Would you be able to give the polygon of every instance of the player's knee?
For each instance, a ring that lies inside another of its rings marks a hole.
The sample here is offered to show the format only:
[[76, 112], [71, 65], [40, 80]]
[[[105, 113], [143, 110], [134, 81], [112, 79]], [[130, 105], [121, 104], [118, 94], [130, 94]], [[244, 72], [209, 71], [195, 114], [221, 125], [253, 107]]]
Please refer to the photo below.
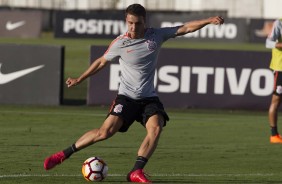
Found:
[[97, 131], [97, 136], [99, 140], [104, 140], [110, 138], [112, 136], [113, 136], [114, 133], [110, 131], [106, 130], [99, 129], [98, 133]]
[[278, 108], [278, 105], [276, 104], [271, 104], [269, 109], [269, 113], [273, 113], [277, 112]]
[[162, 126], [158, 125], [151, 127], [148, 131], [148, 135], [149, 133], [151, 137], [155, 138], [159, 137], [162, 131]]

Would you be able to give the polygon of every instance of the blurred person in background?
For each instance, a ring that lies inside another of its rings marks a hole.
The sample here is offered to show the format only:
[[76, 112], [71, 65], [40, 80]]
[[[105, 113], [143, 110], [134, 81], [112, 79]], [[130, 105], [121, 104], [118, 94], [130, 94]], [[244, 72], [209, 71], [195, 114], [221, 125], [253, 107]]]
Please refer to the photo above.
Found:
[[129, 182], [137, 182], [146, 183], [151, 182], [144, 173], [143, 169], [155, 150], [163, 128], [166, 124], [169, 118], [154, 88], [154, 78], [157, 60], [158, 55], [162, 44], [169, 39], [199, 30], [209, 24], [219, 25], [224, 23], [223, 17], [217, 16], [188, 22], [181, 26], [160, 28], [146, 28], [146, 10], [141, 4], [133, 4], [128, 6], [125, 12], [125, 17], [128, 30], [125, 34], [120, 36], [113, 40], [108, 49], [100, 58], [96, 59], [84, 73], [79, 78], [68, 78], [66, 82], [68, 87], [76, 86], [87, 78], [96, 73], [108, 65], [111, 61], [119, 60], [121, 68], [121, 81], [116, 99], [115, 99], [107, 117], [100, 128], [96, 128], [89, 131], [84, 134], [71, 146], [46, 158], [44, 162], [44, 168], [48, 170], [63, 162], [65, 159], [69, 158], [72, 154], [97, 142], [105, 140], [109, 138], [118, 132], [126, 132], [135, 120], [140, 123], [145, 127], [147, 133], [137, 153], [137, 158], [133, 167], [126, 177]]
[[269, 124], [271, 128], [270, 144], [271, 143], [282, 143], [282, 138], [280, 134], [279, 135], [277, 126], [278, 116], [278, 109], [281, 103], [282, 89], [282, 37], [281, 39], [282, 31], [282, 19], [278, 19], [274, 21], [272, 29], [266, 40], [266, 48], [268, 48], [272, 49], [272, 58], [270, 64], [270, 69], [272, 69], [274, 74], [274, 82], [273, 93], [270, 106], [269, 109]]

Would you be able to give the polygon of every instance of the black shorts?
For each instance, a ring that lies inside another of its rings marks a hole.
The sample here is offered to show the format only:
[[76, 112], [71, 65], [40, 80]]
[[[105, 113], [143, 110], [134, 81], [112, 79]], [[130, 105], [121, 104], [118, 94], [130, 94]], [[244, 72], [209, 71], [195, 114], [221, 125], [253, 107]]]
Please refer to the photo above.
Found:
[[274, 83], [273, 94], [280, 96], [282, 96], [282, 72], [280, 71], [274, 71]]
[[164, 126], [166, 125], [166, 121], [169, 121], [169, 118], [167, 114], [164, 109], [163, 105], [160, 101], [158, 97], [150, 97], [138, 100], [135, 100], [130, 98], [123, 95], [117, 95], [116, 99], [114, 100], [109, 113], [108, 115], [113, 115], [121, 117], [123, 120], [123, 124], [121, 128], [120, 127], [119, 132], [126, 132], [135, 120], [145, 126], [148, 119], [152, 116], [156, 114], [160, 114], [163, 116], [164, 120]]

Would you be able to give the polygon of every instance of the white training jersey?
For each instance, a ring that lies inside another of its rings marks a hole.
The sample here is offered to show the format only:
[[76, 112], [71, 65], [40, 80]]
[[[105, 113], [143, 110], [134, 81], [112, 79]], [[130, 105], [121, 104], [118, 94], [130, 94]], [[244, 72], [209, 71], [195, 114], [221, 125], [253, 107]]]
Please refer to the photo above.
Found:
[[282, 32], [282, 19], [278, 19], [274, 21], [271, 33], [268, 36], [266, 40], [266, 48], [275, 48], [276, 43], [281, 40]]
[[170, 28], [150, 28], [146, 29], [144, 37], [145, 38], [135, 39], [130, 38], [127, 34], [119, 36], [113, 41], [104, 55], [104, 58], [109, 61], [114, 61], [112, 60], [118, 59], [121, 67], [121, 71], [120, 84], [118, 94], [127, 96], [133, 99], [141, 99], [146, 97], [150, 97], [157, 96], [156, 92], [154, 88], [154, 78], [155, 72], [158, 56], [162, 43], [171, 38], [175, 38], [178, 27], [172, 27]]

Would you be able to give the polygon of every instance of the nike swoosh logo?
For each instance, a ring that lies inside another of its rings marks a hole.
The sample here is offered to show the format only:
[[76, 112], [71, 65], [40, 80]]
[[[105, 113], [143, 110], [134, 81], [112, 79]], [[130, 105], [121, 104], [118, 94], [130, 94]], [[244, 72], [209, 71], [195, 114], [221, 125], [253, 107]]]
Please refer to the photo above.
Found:
[[40, 65], [35, 67], [25, 69], [17, 71], [11, 73], [5, 74], [2, 73], [1, 70], [2, 63], [0, 63], [0, 85], [3, 84], [5, 84], [17, 79], [23, 76], [40, 69], [40, 68], [44, 67], [44, 65]]
[[6, 23], [6, 29], [11, 31], [12, 30], [13, 30], [22, 26], [25, 24], [25, 21], [21, 21], [12, 23], [13, 22], [9, 21]]

